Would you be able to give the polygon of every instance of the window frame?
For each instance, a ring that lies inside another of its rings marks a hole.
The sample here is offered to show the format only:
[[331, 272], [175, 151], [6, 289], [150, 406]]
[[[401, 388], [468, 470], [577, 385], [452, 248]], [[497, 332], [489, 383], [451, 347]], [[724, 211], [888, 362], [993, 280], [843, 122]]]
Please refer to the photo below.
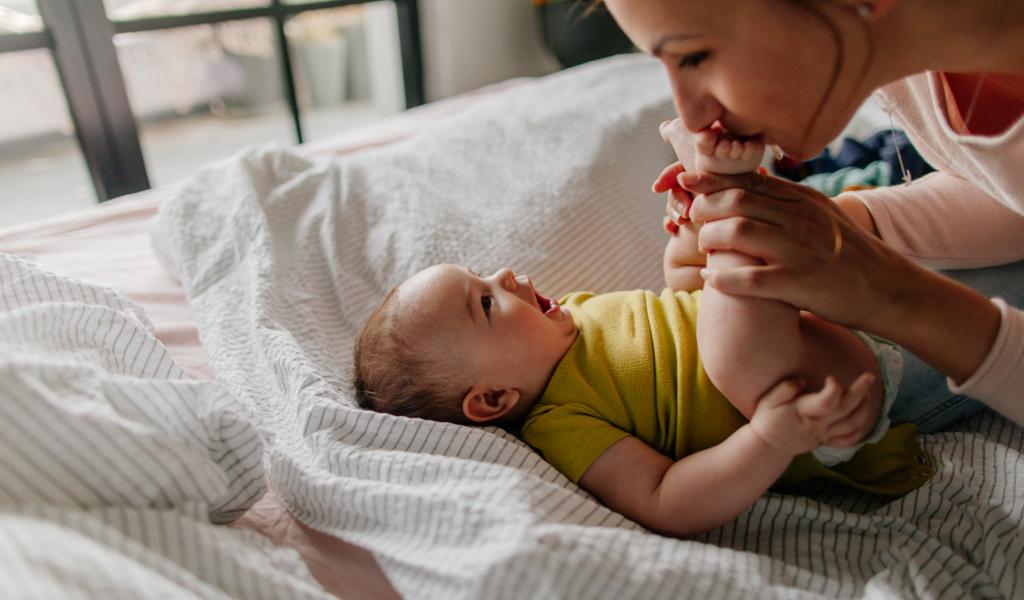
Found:
[[[273, 22], [285, 97], [291, 112], [296, 143], [303, 143], [301, 112], [296, 93], [293, 62], [285, 34], [285, 24], [290, 17], [306, 12], [368, 3], [375, 0], [324, 0], [288, 5], [279, 0], [272, 0], [264, 6], [110, 21], [102, 0], [36, 0], [45, 28], [41, 31], [0, 35], [0, 53], [46, 48], [53, 55], [78, 141], [100, 202], [150, 188], [135, 117], [130, 106], [114, 43], [115, 34], [161, 30], [249, 19], [268, 18]], [[424, 104], [421, 46], [417, 0], [392, 0], [396, 7], [406, 109]]]

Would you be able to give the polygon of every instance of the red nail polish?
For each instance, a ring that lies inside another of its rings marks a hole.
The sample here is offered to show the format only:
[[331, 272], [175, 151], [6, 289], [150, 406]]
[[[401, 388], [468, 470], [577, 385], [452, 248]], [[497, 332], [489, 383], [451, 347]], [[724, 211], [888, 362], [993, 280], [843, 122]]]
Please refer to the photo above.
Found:
[[666, 223], [665, 227], [668, 232], [674, 235], [679, 232], [679, 227], [674, 221], [670, 221]]

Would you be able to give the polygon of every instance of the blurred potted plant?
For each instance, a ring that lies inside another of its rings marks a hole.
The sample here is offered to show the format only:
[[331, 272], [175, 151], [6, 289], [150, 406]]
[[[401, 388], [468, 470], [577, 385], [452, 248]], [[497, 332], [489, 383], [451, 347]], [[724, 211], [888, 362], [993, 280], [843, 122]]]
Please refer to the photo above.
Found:
[[616, 54], [632, 52], [635, 48], [608, 12], [601, 8], [588, 11], [589, 2], [584, 0], [532, 0], [543, 40], [563, 67], [571, 67], [582, 63]]

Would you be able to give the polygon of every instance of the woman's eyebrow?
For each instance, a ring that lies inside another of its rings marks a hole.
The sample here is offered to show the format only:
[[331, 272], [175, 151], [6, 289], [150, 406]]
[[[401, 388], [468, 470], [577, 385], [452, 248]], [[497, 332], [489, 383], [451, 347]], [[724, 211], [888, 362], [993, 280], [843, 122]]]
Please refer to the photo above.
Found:
[[676, 34], [671, 34], [664, 36], [657, 41], [651, 50], [651, 54], [655, 57], [660, 57], [665, 45], [671, 42], [680, 41], [690, 39], [695, 37], [699, 37], [699, 34], [683, 33]]

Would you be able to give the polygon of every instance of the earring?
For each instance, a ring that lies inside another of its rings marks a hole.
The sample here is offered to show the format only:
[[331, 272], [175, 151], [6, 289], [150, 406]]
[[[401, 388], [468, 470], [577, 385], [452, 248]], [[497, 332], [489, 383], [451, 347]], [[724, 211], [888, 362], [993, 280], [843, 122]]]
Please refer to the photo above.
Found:
[[864, 3], [857, 6], [857, 11], [860, 17], [864, 20], [869, 20], [873, 15], [873, 7], [869, 4]]

